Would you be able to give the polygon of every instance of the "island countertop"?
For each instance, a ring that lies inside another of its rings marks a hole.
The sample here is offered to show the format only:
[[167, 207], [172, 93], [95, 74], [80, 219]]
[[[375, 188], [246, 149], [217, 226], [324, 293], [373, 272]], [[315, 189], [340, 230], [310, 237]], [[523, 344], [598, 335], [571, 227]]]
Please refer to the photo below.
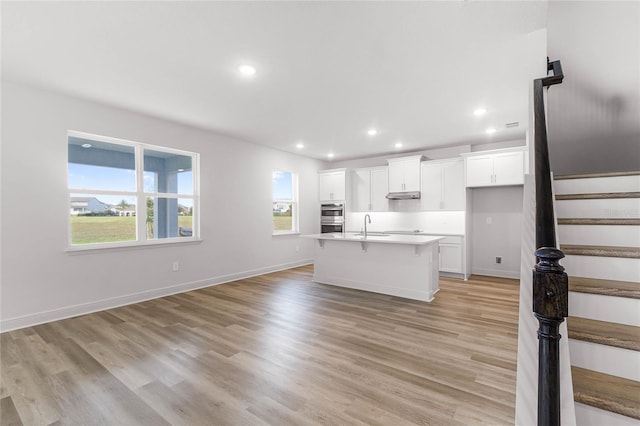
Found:
[[383, 234], [376, 232], [369, 233], [366, 238], [360, 234], [346, 232], [348, 233], [330, 233], [302, 235], [302, 237], [320, 240], [345, 241], [360, 242], [391, 244], [418, 245], [427, 245], [438, 241], [444, 238], [443, 236], [410, 235], [390, 234]]

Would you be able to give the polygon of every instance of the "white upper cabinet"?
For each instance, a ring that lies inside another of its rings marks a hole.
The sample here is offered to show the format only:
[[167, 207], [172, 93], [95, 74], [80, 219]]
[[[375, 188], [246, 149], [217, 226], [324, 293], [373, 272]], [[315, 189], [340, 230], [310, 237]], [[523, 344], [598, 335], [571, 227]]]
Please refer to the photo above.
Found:
[[452, 159], [423, 162], [421, 166], [421, 210], [447, 210], [451, 211], [458, 210], [465, 210], [464, 161], [460, 158]]
[[420, 163], [424, 157], [420, 155], [421, 156], [416, 156], [396, 158], [387, 160], [389, 165], [388, 170], [388, 186], [389, 192], [409, 192], [420, 191]]
[[519, 148], [463, 154], [465, 158], [466, 184], [467, 187], [502, 186], [513, 185], [521, 185], [524, 183], [525, 163], [525, 147]]
[[371, 211], [388, 211], [388, 199], [385, 197], [388, 193], [388, 167], [381, 167], [371, 170]]
[[388, 167], [376, 167], [374, 168], [354, 169], [352, 182], [353, 188], [353, 194], [352, 207], [353, 211], [361, 212], [372, 211], [388, 211], [388, 201], [386, 197], [388, 190]]
[[346, 197], [345, 189], [346, 187], [346, 169], [334, 169], [330, 170], [319, 171], [319, 181], [318, 185], [319, 189], [319, 202], [334, 201], [345, 201]]

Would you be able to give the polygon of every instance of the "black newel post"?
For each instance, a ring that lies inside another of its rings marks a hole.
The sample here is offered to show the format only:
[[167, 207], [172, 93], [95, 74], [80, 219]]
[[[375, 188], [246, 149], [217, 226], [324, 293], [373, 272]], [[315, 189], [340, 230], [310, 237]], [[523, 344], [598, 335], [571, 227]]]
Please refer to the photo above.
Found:
[[540, 79], [534, 80], [535, 155], [536, 207], [536, 255], [538, 262], [533, 271], [533, 312], [539, 323], [538, 335], [539, 343], [538, 388], [538, 426], [557, 426], [561, 425], [560, 414], [560, 384], [559, 355], [560, 325], [568, 315], [568, 278], [559, 262], [565, 255], [556, 246], [555, 223], [552, 193], [551, 177], [547, 139], [543, 88], [562, 82], [563, 74], [559, 60], [548, 64], [548, 71], [553, 71], [553, 75]]
[[560, 426], [560, 383], [559, 360], [559, 341], [561, 337], [559, 330], [560, 325], [568, 314], [568, 278], [563, 268], [558, 262], [564, 255], [560, 250], [550, 247], [544, 247], [536, 251], [539, 262], [535, 267], [533, 273], [533, 311], [539, 322], [538, 336], [539, 342], [538, 391], [538, 426]]

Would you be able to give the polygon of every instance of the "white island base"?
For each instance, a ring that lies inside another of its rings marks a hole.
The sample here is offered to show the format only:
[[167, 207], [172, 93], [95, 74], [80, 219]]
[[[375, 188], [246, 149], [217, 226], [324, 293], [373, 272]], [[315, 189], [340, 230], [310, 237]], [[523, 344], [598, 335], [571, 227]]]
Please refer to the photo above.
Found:
[[316, 245], [313, 282], [322, 283], [430, 302], [439, 288], [439, 270], [438, 241], [443, 237], [394, 235], [382, 236], [371, 236], [366, 239], [349, 234], [317, 234], [305, 236], [317, 239]]

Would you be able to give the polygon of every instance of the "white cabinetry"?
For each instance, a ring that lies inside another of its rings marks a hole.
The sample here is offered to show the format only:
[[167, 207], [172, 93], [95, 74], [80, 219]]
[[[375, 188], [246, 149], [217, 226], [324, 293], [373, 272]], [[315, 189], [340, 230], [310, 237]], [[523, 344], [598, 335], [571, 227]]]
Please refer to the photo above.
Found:
[[439, 241], [439, 249], [440, 253], [439, 262], [439, 270], [442, 272], [459, 273], [463, 275], [464, 271], [463, 264], [464, 266], [463, 245], [463, 237], [459, 236], [450, 236]]
[[463, 154], [465, 158], [466, 186], [471, 187], [522, 185], [524, 182], [525, 164], [525, 147], [518, 148]]
[[346, 184], [346, 169], [334, 169], [330, 170], [319, 171], [319, 202], [330, 201], [344, 201], [346, 198], [345, 190]]
[[355, 169], [353, 173], [353, 194], [352, 207], [353, 211], [361, 212], [370, 211], [388, 211], [388, 201], [386, 197], [388, 190], [388, 167], [376, 167], [374, 168]]
[[464, 182], [464, 161], [459, 157], [458, 159], [452, 159], [422, 162], [421, 167], [421, 210], [435, 211], [440, 210], [454, 211], [455, 210], [465, 210], [466, 193]]
[[389, 183], [388, 184], [389, 192], [409, 192], [420, 191], [420, 163], [424, 157], [420, 155], [418, 156], [405, 157], [390, 159], [387, 160], [389, 165], [388, 170]]

